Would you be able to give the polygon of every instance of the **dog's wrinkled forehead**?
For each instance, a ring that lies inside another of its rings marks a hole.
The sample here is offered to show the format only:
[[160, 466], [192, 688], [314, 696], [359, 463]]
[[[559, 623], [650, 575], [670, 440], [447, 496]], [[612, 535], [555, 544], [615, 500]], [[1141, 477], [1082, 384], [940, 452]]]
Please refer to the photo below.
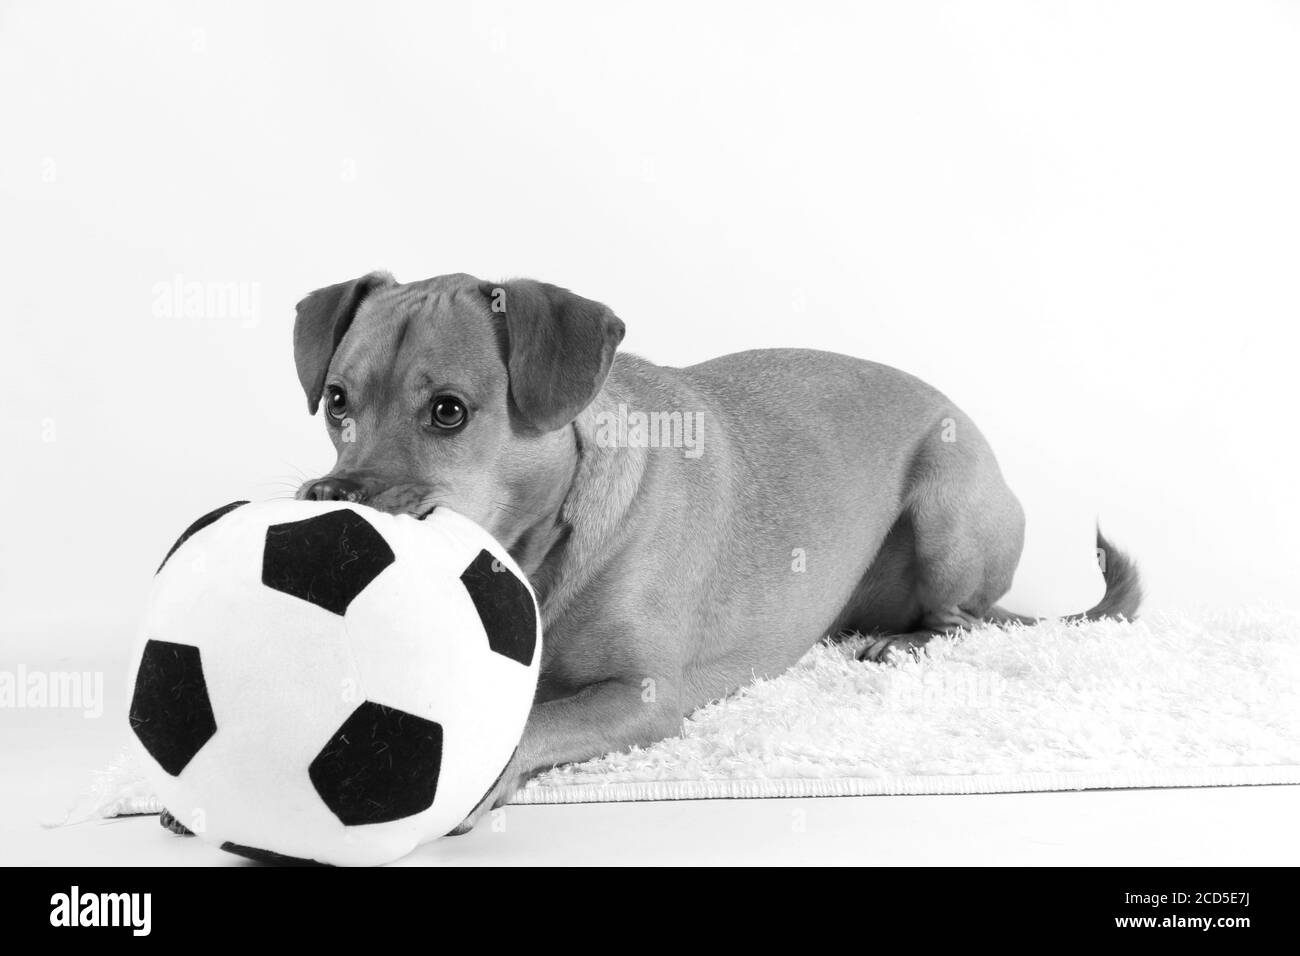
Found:
[[433, 388], [452, 384], [462, 389], [489, 388], [506, 380], [505, 364], [489, 307], [472, 276], [452, 275], [378, 289], [364, 300], [330, 363], [330, 377], [375, 395], [396, 395], [422, 384]]

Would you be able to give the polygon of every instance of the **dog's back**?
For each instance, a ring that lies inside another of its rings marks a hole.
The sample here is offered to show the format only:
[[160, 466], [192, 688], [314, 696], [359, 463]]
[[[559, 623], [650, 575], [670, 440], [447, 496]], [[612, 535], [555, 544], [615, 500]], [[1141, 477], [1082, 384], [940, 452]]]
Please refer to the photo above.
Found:
[[662, 613], [685, 616], [681, 628], [700, 637], [702, 658], [714, 661], [719, 685], [781, 670], [798, 658], [811, 642], [835, 628], [907, 504], [919, 452], [929, 438], [940, 442], [945, 423], [955, 424], [967, 445], [953, 456], [980, 457], [988, 449], [967, 419], [940, 393], [911, 375], [883, 365], [818, 350], [773, 349], [737, 353], [685, 368], [663, 368], [622, 352], [616, 358], [605, 388], [592, 407], [598, 420], [620, 414], [679, 413], [696, 416], [701, 432], [697, 457], [664, 447], [642, 451], [637, 507], [625, 519], [633, 523], [629, 536], [658, 546], [638, 549], [621, 572], [635, 579], [672, 583], [686, 570], [690, 585], [675, 588]]

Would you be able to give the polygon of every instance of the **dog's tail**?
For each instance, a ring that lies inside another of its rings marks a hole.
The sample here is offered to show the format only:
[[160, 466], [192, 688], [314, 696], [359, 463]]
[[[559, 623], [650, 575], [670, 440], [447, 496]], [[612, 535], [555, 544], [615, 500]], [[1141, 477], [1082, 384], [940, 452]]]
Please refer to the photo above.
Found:
[[[1098, 527], [1096, 531], [1096, 553], [1106, 586], [1101, 600], [1089, 610], [1063, 618], [1067, 623], [1112, 618], [1135, 619], [1143, 597], [1138, 568], [1133, 559], [1109, 542]], [[984, 618], [995, 623], [1011, 623], [1035, 624], [1042, 619], [1016, 614], [995, 605]]]

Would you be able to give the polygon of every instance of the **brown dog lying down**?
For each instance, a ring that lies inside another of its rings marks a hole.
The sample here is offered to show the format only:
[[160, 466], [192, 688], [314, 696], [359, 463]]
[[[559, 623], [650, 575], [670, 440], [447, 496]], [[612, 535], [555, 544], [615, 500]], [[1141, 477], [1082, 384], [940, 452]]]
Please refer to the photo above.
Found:
[[[685, 714], [760, 677], [780, 674], [823, 636], [850, 629], [876, 635], [862, 656], [874, 660], [981, 621], [1024, 620], [994, 604], [1008, 589], [1022, 549], [1023, 514], [979, 429], [941, 393], [902, 371], [837, 354], [802, 350], [745, 351], [686, 368], [661, 367], [617, 351], [625, 326], [607, 307], [552, 285], [525, 280], [491, 284], [460, 273], [402, 285], [380, 272], [315, 291], [299, 303], [294, 335], [296, 367], [312, 414], [320, 404], [339, 458], [328, 476], [302, 485], [299, 498], [360, 501], [389, 512], [423, 514], [442, 503], [478, 521], [508, 547], [537, 588], [546, 636], [539, 692], [516, 758], [476, 814], [505, 801], [533, 772], [675, 735]], [[1098, 537], [1108, 553], [1105, 597], [1085, 616], [1134, 615], [1141, 599], [1135, 567]]]

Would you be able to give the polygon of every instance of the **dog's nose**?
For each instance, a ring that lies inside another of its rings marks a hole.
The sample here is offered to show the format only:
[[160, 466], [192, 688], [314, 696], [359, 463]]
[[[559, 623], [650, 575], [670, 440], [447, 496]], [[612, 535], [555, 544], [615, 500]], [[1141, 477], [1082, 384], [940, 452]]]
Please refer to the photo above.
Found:
[[307, 490], [305, 496], [306, 500], [325, 501], [346, 501], [358, 503], [364, 502], [367, 496], [364, 486], [360, 483], [347, 478], [335, 477], [328, 477], [315, 481]]

